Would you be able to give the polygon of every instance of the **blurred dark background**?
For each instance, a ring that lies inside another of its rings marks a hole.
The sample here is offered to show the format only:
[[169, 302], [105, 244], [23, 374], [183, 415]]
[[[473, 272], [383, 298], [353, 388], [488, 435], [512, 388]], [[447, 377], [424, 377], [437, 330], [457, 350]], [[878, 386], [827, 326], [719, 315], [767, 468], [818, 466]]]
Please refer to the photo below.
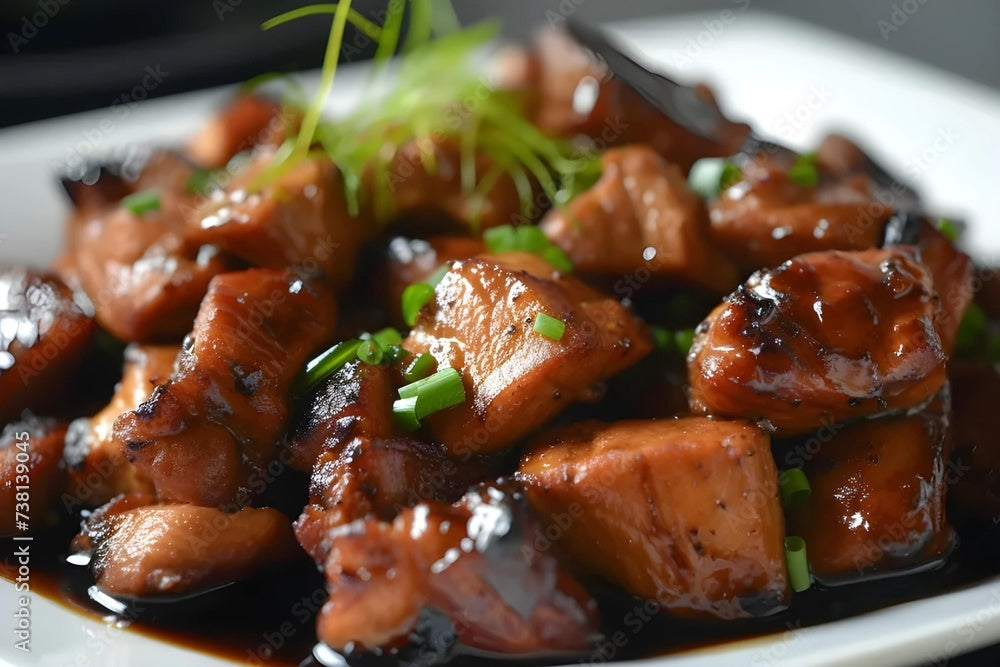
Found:
[[[91, 108], [106, 107], [147, 77], [143, 96], [155, 97], [245, 79], [262, 72], [315, 68], [319, 64], [329, 23], [322, 17], [299, 20], [266, 34], [259, 27], [263, 20], [308, 3], [298, 0], [191, 0], [177, 3], [147, 0], [0, 0], [0, 127]], [[838, 2], [804, 2], [797, 0], [458, 0], [454, 4], [462, 22], [499, 15], [510, 38], [523, 38], [555, 16], [570, 13], [594, 22], [736, 6], [780, 13], [806, 20], [1000, 89], [1000, 41], [995, 37], [1000, 24], [999, 0], [966, 0], [960, 3], [941, 0], [842, 0]], [[354, 5], [371, 16], [385, 6], [385, 1], [355, 0]], [[370, 48], [355, 49], [350, 59], [370, 57]], [[150, 71], [160, 74], [150, 80]]]

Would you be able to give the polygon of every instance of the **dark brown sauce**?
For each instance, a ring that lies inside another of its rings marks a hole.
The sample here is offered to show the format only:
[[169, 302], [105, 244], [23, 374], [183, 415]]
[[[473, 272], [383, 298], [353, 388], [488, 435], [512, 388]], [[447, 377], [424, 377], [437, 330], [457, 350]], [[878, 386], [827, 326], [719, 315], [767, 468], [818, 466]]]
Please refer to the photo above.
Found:
[[[995, 574], [1000, 542], [996, 534], [962, 544], [942, 568], [935, 571], [826, 589], [815, 587], [796, 596], [790, 609], [768, 618], [722, 624], [687, 622], [655, 614], [643, 601], [594, 587], [602, 612], [604, 635], [589, 654], [517, 660], [517, 665], [593, 662], [607, 662], [662, 655], [770, 635], [844, 618], [897, 604], [970, 586]], [[128, 626], [129, 630], [162, 641], [238, 662], [273, 667], [320, 666], [313, 656], [315, 615], [326, 598], [323, 579], [310, 562], [304, 559], [296, 564], [193, 600], [181, 602], [158, 609], [149, 604]], [[86, 591], [92, 582], [88, 569], [64, 562], [73, 527], [69, 522], [36, 536], [33, 548], [32, 591], [63, 605], [71, 611], [99, 621], [108, 617], [108, 611], [90, 599]], [[515, 663], [478, 656], [462, 655], [459, 649], [448, 664], [454, 666]], [[8, 559], [0, 564], [0, 576], [13, 580], [14, 566]], [[395, 658], [358, 661], [362, 664], [399, 664]], [[4, 554], [12, 554], [11, 544], [5, 544]]]

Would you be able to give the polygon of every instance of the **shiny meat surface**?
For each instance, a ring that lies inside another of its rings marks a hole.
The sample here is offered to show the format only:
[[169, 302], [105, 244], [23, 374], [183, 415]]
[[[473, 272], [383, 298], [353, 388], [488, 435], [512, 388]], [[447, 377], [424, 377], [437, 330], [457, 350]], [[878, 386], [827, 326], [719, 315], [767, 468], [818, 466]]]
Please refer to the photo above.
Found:
[[242, 172], [226, 189], [212, 192], [199, 210], [192, 215], [184, 232], [186, 244], [192, 248], [212, 245], [254, 266], [269, 268], [297, 267], [301, 271], [325, 276], [342, 288], [354, 274], [358, 249], [373, 228], [348, 215], [343, 183], [336, 167], [328, 160], [309, 160], [296, 165], [256, 191], [254, 185], [274, 155], [265, 152], [255, 165]]
[[55, 275], [19, 269], [1, 269], [0, 274], [0, 425], [15, 419], [26, 409], [41, 409], [53, 407], [69, 388], [71, 375], [83, 358], [90, 344], [95, 327], [92, 319], [77, 302], [72, 291]]
[[805, 434], [827, 424], [917, 405], [934, 395], [944, 385], [946, 355], [943, 346], [939, 303], [929, 270], [918, 261], [912, 248], [901, 246], [886, 250], [813, 253], [799, 256], [774, 270], [758, 272], [714, 310], [699, 327], [689, 357], [690, 401], [693, 412], [762, 420], [781, 435]]
[[[650, 105], [639, 95], [611, 76], [561, 30], [549, 30], [542, 33], [527, 53], [510, 54], [503, 75], [503, 83], [525, 95], [528, 101], [527, 116], [546, 133], [571, 138], [590, 137], [594, 153], [609, 147], [635, 143], [648, 145], [686, 173], [696, 159], [707, 156], [726, 156], [736, 152], [750, 130], [745, 124], [726, 123], [718, 140], [708, 140], [690, 133]], [[708, 89], [701, 87], [702, 98], [714, 104], [714, 99]]]
[[740, 277], [735, 268], [707, 237], [707, 212], [701, 199], [688, 188], [686, 178], [677, 166], [668, 163], [651, 149], [642, 145], [606, 151], [602, 156], [603, 174], [592, 188], [573, 199], [565, 208], [551, 210], [540, 226], [550, 239], [565, 251], [579, 272], [615, 277], [645, 272], [656, 278], [709, 289], [721, 294], [732, 290], [738, 283]]
[[7, 424], [0, 433], [0, 536], [7, 535], [24, 534], [27, 529], [17, 525], [20, 520], [35, 533], [45, 525], [48, 512], [56, 505], [65, 484], [65, 473], [60, 465], [67, 425], [56, 420], [36, 417], [27, 412], [22, 419]]
[[280, 106], [275, 102], [257, 95], [245, 94], [236, 97], [223, 108], [189, 140], [186, 153], [205, 168], [222, 168], [236, 154], [254, 147], [271, 139], [285, 128]]
[[320, 611], [317, 628], [318, 639], [337, 649], [353, 644], [368, 649], [401, 643], [426, 605], [438, 609], [453, 623], [458, 640], [471, 648], [515, 654], [585, 649], [597, 626], [596, 606], [578, 584], [564, 574], [551, 554], [535, 550], [529, 543], [538, 525], [520, 494], [488, 485], [471, 491], [455, 504], [423, 503], [400, 513], [390, 524], [373, 519], [352, 523], [337, 535], [325, 567], [330, 598]]
[[789, 599], [784, 556], [784, 518], [778, 496], [778, 474], [771, 455], [768, 436], [751, 423], [690, 418], [658, 421], [585, 422], [543, 433], [524, 455], [517, 475], [531, 504], [560, 529], [556, 547], [567, 552], [586, 569], [620, 585], [634, 595], [659, 602], [669, 612], [682, 616], [730, 619], [770, 614], [783, 608]]
[[789, 532], [805, 539], [812, 574], [823, 583], [829, 585], [941, 566], [952, 548], [952, 531], [945, 518], [946, 470], [949, 448], [949, 407], [946, 395], [918, 414], [896, 417], [881, 417], [835, 428], [837, 432], [803, 468], [813, 490], [807, 502], [789, 512]]
[[71, 424], [67, 434], [64, 458], [69, 477], [67, 492], [77, 503], [90, 507], [101, 505], [122, 493], [154, 493], [151, 481], [129, 462], [125, 452], [114, 438], [113, 429], [116, 420], [121, 414], [135, 409], [151, 396], [154, 388], [167, 382], [171, 377], [180, 348], [175, 345], [147, 345], [133, 344], [126, 348], [122, 378], [109, 405], [92, 417], [78, 419]]
[[186, 217], [195, 207], [196, 198], [186, 188], [194, 168], [172, 153], [158, 153], [153, 156], [130, 188], [132, 193], [158, 191], [159, 208], [138, 215], [116, 202], [98, 210], [79, 208], [70, 216], [67, 249], [60, 264], [62, 275], [71, 283], [78, 282], [94, 304], [96, 318], [103, 328], [124, 341], [178, 340], [188, 331], [212, 277], [228, 268], [230, 262], [211, 247], [191, 249], [184, 246], [181, 236]]
[[746, 271], [775, 266], [799, 254], [827, 250], [860, 250], [878, 245], [884, 225], [893, 212], [892, 203], [880, 201], [873, 193], [869, 177], [859, 173], [835, 176], [817, 167], [819, 181], [814, 185], [797, 182], [788, 176], [795, 159], [793, 154], [762, 152], [740, 164], [744, 178], [723, 191], [709, 206], [710, 236]]
[[299, 553], [288, 517], [271, 508], [244, 508], [229, 515], [218, 509], [188, 505], [142, 505], [140, 498], [133, 502], [117, 500], [109, 507], [96, 510], [83, 525], [83, 536], [77, 539], [77, 546], [87, 545], [91, 550], [91, 565], [98, 588], [110, 594], [130, 598], [150, 598], [190, 594], [244, 579], [275, 565], [291, 560]]
[[[434, 297], [424, 308], [403, 346], [415, 354], [430, 352], [440, 368], [453, 367], [461, 372], [467, 396], [465, 403], [431, 415], [425, 420], [426, 431], [434, 440], [444, 443], [453, 455], [502, 450], [537, 428], [570, 403], [593, 396], [593, 387], [644, 357], [652, 347], [642, 324], [618, 302], [595, 292], [572, 277], [560, 276], [538, 256], [521, 253], [507, 253], [456, 262], [435, 289]], [[539, 312], [562, 321], [566, 330], [558, 341], [532, 330]]]
[[213, 280], [190, 335], [185, 341], [174, 375], [135, 410], [124, 413], [115, 424], [114, 437], [131, 462], [153, 481], [160, 499], [210, 506], [243, 506], [266, 488], [265, 466], [276, 457], [290, 411], [290, 390], [293, 379], [313, 354], [332, 337], [335, 325], [335, 297], [321, 284], [304, 280], [287, 271], [258, 269], [222, 275]]

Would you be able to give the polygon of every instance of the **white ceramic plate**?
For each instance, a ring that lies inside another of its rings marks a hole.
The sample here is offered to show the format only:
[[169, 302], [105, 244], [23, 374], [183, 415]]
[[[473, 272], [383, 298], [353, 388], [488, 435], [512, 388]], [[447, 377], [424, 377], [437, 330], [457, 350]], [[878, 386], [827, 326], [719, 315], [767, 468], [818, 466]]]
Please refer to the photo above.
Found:
[[[1000, 258], [1000, 232], [995, 225], [996, 157], [1000, 152], [1000, 95], [991, 90], [808, 25], [744, 9], [746, 0], [734, 0], [731, 10], [615, 25], [622, 38], [678, 79], [713, 83], [726, 110], [751, 122], [760, 132], [802, 147], [810, 146], [828, 129], [844, 128], [870, 146], [884, 163], [913, 182], [937, 210], [969, 221], [968, 247], [984, 261]], [[187, 136], [230, 91], [226, 89], [173, 97], [129, 107], [101, 110], [0, 131], [0, 262], [44, 264], [52, 259], [60, 244], [64, 201], [52, 173], [85, 155], [100, 155], [135, 142], [167, 142]], [[808, 665], [907, 664], [936, 661], [1000, 640], [1000, 582], [1000, 577], [965, 589], [840, 621], [630, 664], [704, 667], [711, 665]], [[175, 667], [208, 667], [227, 663], [82, 617], [36, 595], [32, 603], [33, 650], [29, 656], [15, 650], [9, 630], [15, 595], [11, 584], [0, 580], [0, 664], [92, 667]], [[338, 76], [338, 105], [349, 105], [364, 72], [349, 68]]]

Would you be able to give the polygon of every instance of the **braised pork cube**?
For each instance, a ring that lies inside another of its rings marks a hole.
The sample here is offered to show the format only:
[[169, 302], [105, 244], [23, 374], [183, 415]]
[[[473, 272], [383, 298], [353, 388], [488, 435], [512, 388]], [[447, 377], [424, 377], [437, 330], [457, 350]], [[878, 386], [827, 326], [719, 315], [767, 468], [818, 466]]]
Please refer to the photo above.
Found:
[[22, 419], [7, 424], [0, 433], [0, 520], [0, 536], [36, 532], [45, 525], [47, 513], [57, 504], [65, 483], [65, 473], [60, 466], [67, 424], [52, 419], [40, 418], [26, 412]]
[[78, 282], [94, 304], [97, 320], [105, 330], [124, 341], [178, 340], [188, 331], [212, 277], [228, 268], [231, 262], [212, 247], [187, 248], [181, 237], [186, 218], [196, 206], [197, 198], [188, 191], [187, 184], [194, 168], [172, 153], [158, 153], [153, 156], [129, 185], [131, 200], [126, 199], [98, 211], [78, 208], [69, 218], [67, 251], [58, 265], [67, 281]]
[[852, 252], [834, 251], [802, 255], [773, 270], [757, 272], [699, 325], [688, 359], [691, 409], [698, 413], [763, 420], [783, 436], [808, 433], [828, 424], [918, 405], [938, 392], [944, 383], [946, 354], [941, 340], [955, 335], [951, 323], [940, 321], [940, 301], [927, 268], [916, 259], [913, 247], [901, 246], [889, 249]]
[[800, 164], [807, 158], [783, 151], [764, 151], [741, 163], [742, 178], [728, 186], [709, 206], [711, 238], [746, 271], [775, 266], [799, 254], [827, 250], [860, 250], [877, 246], [882, 236], [884, 224], [894, 212], [891, 203], [879, 200], [873, 192], [870, 179], [862, 173], [834, 176], [815, 164]]
[[198, 164], [208, 168], [221, 168], [237, 154], [273, 139], [276, 134], [283, 131], [284, 127], [280, 106], [272, 100], [254, 94], [242, 94], [233, 99], [192, 137], [187, 146], [187, 152]]
[[[546, 133], [571, 139], [590, 138], [594, 149], [636, 143], [649, 145], [669, 161], [676, 164], [686, 173], [694, 161], [701, 157], [731, 155], [737, 151], [749, 132], [748, 126], [721, 120], [714, 129], [716, 138], [708, 139], [685, 128], [652, 106], [625, 84], [612, 77], [605, 67], [592, 58], [561, 30], [550, 30], [541, 34], [527, 52], [510, 52], [501, 75], [503, 85], [526, 96], [528, 117]], [[717, 107], [711, 92], [705, 87], [699, 86], [688, 93], [693, 97]]]
[[352, 523], [336, 534], [325, 567], [329, 597], [317, 620], [317, 638], [337, 650], [350, 646], [367, 649], [398, 646], [413, 629], [422, 610], [429, 607], [439, 610], [452, 622], [457, 641], [474, 649], [514, 654], [584, 650], [597, 625], [596, 606], [579, 585], [562, 572], [551, 554], [534, 549], [530, 540], [540, 526], [519, 493], [492, 486], [472, 490], [454, 505], [430, 502], [402, 511], [391, 524], [374, 519]]
[[331, 339], [335, 325], [335, 298], [322, 283], [300, 279], [290, 271], [258, 269], [220, 275], [212, 281], [190, 335], [185, 341], [174, 374], [137, 408], [121, 415], [113, 427], [115, 440], [138, 470], [152, 481], [161, 500], [185, 502], [208, 506], [248, 504], [265, 486], [264, 468], [274, 459], [290, 413], [290, 389], [295, 376], [322, 345]]
[[[593, 396], [595, 386], [647, 355], [652, 345], [641, 323], [618, 302], [595, 291], [574, 278], [562, 276], [536, 255], [514, 252], [454, 262], [437, 287], [430, 302], [421, 310], [415, 325], [403, 346], [414, 354], [431, 353], [440, 369], [452, 367], [462, 374], [467, 401], [427, 417], [425, 427], [432, 440], [444, 443], [454, 455], [495, 451], [506, 448], [547, 421], [567, 404]], [[539, 333], [538, 321], [547, 317], [560, 321], [565, 328], [559, 335]]]
[[82, 535], [75, 541], [77, 548], [86, 546], [91, 558], [90, 564], [97, 586], [106, 593], [124, 598], [151, 598], [190, 594], [248, 578], [271, 567], [293, 559], [299, 551], [288, 517], [272, 508], [244, 508], [229, 515], [218, 509], [191, 505], [143, 505], [141, 496], [124, 496], [97, 510], [84, 522]]
[[817, 149], [817, 163], [824, 170], [836, 176], [847, 176], [862, 174], [869, 178], [873, 194], [880, 201], [890, 204], [898, 210], [921, 210], [922, 206], [919, 194], [909, 186], [887, 171], [853, 140], [843, 135], [834, 133], [824, 137]]
[[[450, 139], [433, 139], [430, 152], [414, 141], [404, 144], [395, 151], [384, 170], [385, 185], [380, 184], [381, 175], [369, 169], [363, 180], [365, 191], [373, 195], [362, 201], [364, 216], [382, 222], [399, 221], [405, 234], [458, 226], [462, 229], [475, 231], [522, 220], [521, 202], [517, 187], [509, 174], [504, 173], [482, 193], [472, 193], [462, 184], [462, 152], [458, 142]], [[484, 152], [477, 152], [473, 159], [477, 180], [473, 185], [481, 187], [496, 164]]]
[[300, 270], [326, 275], [335, 286], [342, 287], [353, 277], [359, 247], [371, 233], [372, 227], [348, 215], [343, 183], [338, 170], [329, 160], [315, 159], [301, 162], [270, 182], [265, 182], [257, 192], [251, 188], [271, 163], [274, 153], [266, 153], [253, 164], [238, 174], [226, 189], [210, 193], [208, 200], [192, 217], [185, 231], [186, 242], [193, 248], [212, 245], [254, 266], [268, 268], [296, 267]]
[[122, 378], [109, 404], [94, 416], [75, 420], [67, 432], [64, 458], [69, 477], [67, 492], [77, 503], [90, 507], [101, 505], [123, 493], [153, 493], [154, 489], [149, 479], [127, 460], [126, 454], [114, 439], [113, 428], [116, 420], [121, 414], [135, 409], [151, 396], [154, 388], [170, 380], [180, 348], [174, 345], [148, 345], [132, 344], [126, 348]]
[[996, 398], [1000, 393], [1000, 369], [996, 365], [962, 362], [949, 364], [949, 375], [953, 401], [952, 431], [953, 445], [953, 459], [948, 470], [950, 485], [947, 498], [950, 513], [958, 530], [963, 533], [982, 534], [984, 528], [993, 528], [1000, 524], [1000, 412], [996, 408]]
[[387, 245], [384, 262], [384, 280], [378, 281], [381, 292], [378, 296], [382, 302], [386, 304], [386, 310], [391, 316], [399, 312], [402, 294], [408, 285], [428, 281], [446, 262], [469, 259], [488, 251], [485, 243], [478, 237], [448, 236], [434, 236], [425, 240], [400, 237], [393, 238]]
[[930, 272], [939, 302], [936, 321], [943, 348], [950, 356], [953, 351], [958, 327], [974, 295], [974, 268], [970, 257], [957, 249], [952, 242], [938, 230], [936, 224], [924, 216], [905, 212], [897, 212], [888, 222], [884, 232], [883, 247], [891, 247], [895, 245], [907, 245], [913, 248], [918, 259]]
[[564, 250], [578, 272], [616, 277], [643, 272], [656, 279], [701, 287], [721, 294], [730, 291], [738, 284], [740, 276], [729, 260], [707, 238], [707, 214], [703, 201], [688, 188], [686, 177], [677, 166], [667, 162], [650, 148], [642, 145], [608, 151], [602, 155], [603, 173], [595, 185], [575, 198], [565, 208], [551, 210], [540, 225], [548, 238]]
[[812, 489], [808, 501], [789, 511], [789, 533], [801, 536], [805, 541], [812, 575], [827, 585], [929, 569], [942, 564], [952, 548], [952, 531], [945, 518], [946, 468], [948, 457], [948, 408], [939, 400], [921, 413], [896, 417], [882, 417], [859, 422], [840, 428], [803, 468]]
[[636, 596], [657, 601], [668, 611], [679, 616], [730, 619], [770, 614], [783, 608], [789, 597], [784, 551], [784, 519], [778, 493], [778, 476], [767, 435], [750, 422], [684, 418], [658, 421], [584, 422], [543, 433], [524, 455], [516, 476], [534, 509], [560, 528], [556, 547], [566, 551], [588, 571], [615, 582]]
[[0, 424], [13, 420], [25, 409], [46, 409], [54, 406], [70, 387], [69, 380], [83, 358], [90, 344], [94, 330], [93, 320], [75, 300], [73, 292], [55, 275], [20, 269], [0, 269]]

